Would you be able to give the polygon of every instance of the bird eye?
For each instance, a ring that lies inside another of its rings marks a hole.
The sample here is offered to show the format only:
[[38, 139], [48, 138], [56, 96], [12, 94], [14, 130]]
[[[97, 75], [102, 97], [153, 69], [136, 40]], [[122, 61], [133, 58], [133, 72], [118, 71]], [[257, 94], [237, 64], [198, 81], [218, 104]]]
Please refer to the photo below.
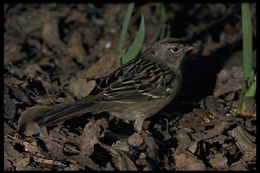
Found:
[[169, 50], [174, 53], [176, 53], [180, 50], [176, 47], [172, 48]]

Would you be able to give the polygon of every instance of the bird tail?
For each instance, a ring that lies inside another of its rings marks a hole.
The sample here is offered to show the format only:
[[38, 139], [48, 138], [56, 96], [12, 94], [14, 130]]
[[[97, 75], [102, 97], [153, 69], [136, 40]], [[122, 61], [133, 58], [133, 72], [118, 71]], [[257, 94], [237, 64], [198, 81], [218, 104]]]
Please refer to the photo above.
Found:
[[76, 102], [59, 108], [42, 114], [41, 117], [36, 118], [34, 121], [38, 122], [39, 125], [50, 125], [63, 121], [67, 120], [71, 118], [76, 117], [85, 113], [90, 112], [92, 112], [87, 108], [89, 107], [93, 104], [91, 103], [86, 103]]
[[36, 106], [28, 109], [22, 113], [19, 119], [18, 124], [18, 129], [20, 130], [24, 128], [25, 128], [26, 124], [31, 123], [29, 122], [34, 122], [40, 125], [40, 126], [44, 126], [56, 124], [63, 121], [76, 117], [80, 116], [86, 113], [94, 111], [92, 109], [95, 104], [92, 99], [83, 99], [70, 104], [65, 105], [47, 106]]

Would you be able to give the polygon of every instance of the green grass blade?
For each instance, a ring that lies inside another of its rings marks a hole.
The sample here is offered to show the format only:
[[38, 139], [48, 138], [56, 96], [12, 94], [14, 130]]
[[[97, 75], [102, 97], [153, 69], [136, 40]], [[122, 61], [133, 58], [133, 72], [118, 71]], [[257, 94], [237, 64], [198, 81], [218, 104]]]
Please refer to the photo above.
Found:
[[245, 95], [247, 97], [254, 97], [256, 93], [256, 74], [254, 77], [254, 81], [251, 85], [247, 91]]
[[[254, 73], [253, 64], [253, 45], [252, 47], [253, 42], [252, 23], [251, 18], [250, 7], [249, 3], [245, 2], [243, 2], [241, 6], [242, 16], [242, 23], [243, 43], [243, 72], [244, 70], [245, 83], [242, 84], [242, 88], [240, 96], [240, 104], [239, 109], [242, 113], [247, 111], [247, 107], [245, 103], [245, 98], [248, 97], [254, 97], [256, 93], [256, 81], [253, 79], [257, 77]], [[248, 81], [253, 81], [253, 83], [249, 86], [247, 85]]]
[[156, 16], [160, 17], [160, 22], [163, 23], [165, 22], [166, 14], [166, 12], [164, 4], [158, 2], [154, 4], [155, 8], [155, 12]]
[[122, 60], [124, 64], [132, 59], [138, 54], [142, 47], [144, 41], [145, 35], [145, 24], [143, 15], [142, 14], [140, 26], [139, 27], [138, 32], [134, 40], [129, 48], [126, 53]]
[[162, 4], [161, 3], [160, 12], [161, 22], [165, 23], [163, 22], [165, 22], [166, 14], [165, 6]]
[[130, 3], [128, 6], [128, 8], [126, 14], [124, 18], [122, 29], [120, 34], [119, 43], [117, 48], [117, 52], [121, 55], [122, 55], [124, 45], [126, 37], [126, 35], [130, 19], [131, 16], [133, 11], [134, 5], [134, 3]]
[[245, 78], [249, 78], [253, 79], [252, 73], [251, 71], [253, 70], [252, 65], [253, 52], [252, 43], [252, 26], [250, 8], [249, 3], [245, 2], [242, 2], [242, 23], [243, 41], [243, 66]]

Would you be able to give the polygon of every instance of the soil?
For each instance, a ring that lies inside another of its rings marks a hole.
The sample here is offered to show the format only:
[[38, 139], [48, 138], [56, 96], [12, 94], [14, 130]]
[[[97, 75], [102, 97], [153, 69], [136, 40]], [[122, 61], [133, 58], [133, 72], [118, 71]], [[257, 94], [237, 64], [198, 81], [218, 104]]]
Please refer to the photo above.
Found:
[[[94, 115], [87, 114], [81, 117], [69, 120], [62, 124], [49, 127], [43, 127], [37, 134], [27, 135], [17, 131], [18, 120], [22, 113], [29, 108], [38, 105], [43, 106], [74, 101], [87, 96], [95, 86], [95, 80], [112, 72], [121, 65], [120, 55], [116, 51], [122, 22], [127, 8], [127, 4], [63, 4], [51, 3], [47, 4], [4, 4], [4, 170], [256, 170], [256, 107], [255, 98], [249, 98], [247, 102], [250, 112], [244, 113], [236, 112], [239, 102], [239, 95], [244, 78], [242, 67], [242, 62], [241, 8], [240, 4], [186, 4], [136, 3], [129, 26], [125, 47], [128, 47], [136, 35], [142, 14], [145, 19], [145, 40], [142, 51], [159, 39], [165, 23], [168, 24], [167, 36], [181, 38], [194, 47], [193, 51], [186, 57], [182, 67], [183, 79], [183, 85], [177, 97], [167, 106], [157, 114], [145, 120], [142, 133], [135, 133], [132, 122], [128, 122], [112, 117], [106, 112]], [[251, 3], [254, 45], [256, 34], [256, 5]], [[256, 51], [254, 46], [254, 69]]]

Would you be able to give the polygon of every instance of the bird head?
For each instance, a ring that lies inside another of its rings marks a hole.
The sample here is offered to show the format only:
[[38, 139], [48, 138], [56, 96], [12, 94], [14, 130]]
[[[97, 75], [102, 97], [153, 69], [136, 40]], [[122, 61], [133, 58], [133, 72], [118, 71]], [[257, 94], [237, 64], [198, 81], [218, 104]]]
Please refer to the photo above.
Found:
[[183, 57], [185, 56], [187, 52], [193, 49], [193, 47], [186, 44], [182, 41], [180, 39], [172, 38], [166, 38], [157, 42], [152, 46], [148, 52], [151, 55], [147, 56], [153, 58], [157, 59], [169, 67], [176, 70], [177, 69], [179, 68]]

